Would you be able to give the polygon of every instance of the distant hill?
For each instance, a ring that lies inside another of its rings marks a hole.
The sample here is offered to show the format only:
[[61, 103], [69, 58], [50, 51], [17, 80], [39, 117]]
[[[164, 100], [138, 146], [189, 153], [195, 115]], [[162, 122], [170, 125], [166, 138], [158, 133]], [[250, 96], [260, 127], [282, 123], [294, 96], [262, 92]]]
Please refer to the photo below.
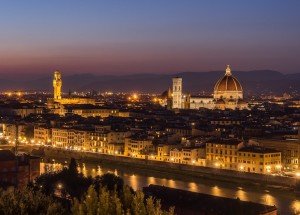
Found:
[[[167, 89], [171, 84], [172, 77], [178, 76], [183, 78], [183, 87], [185, 92], [198, 93], [205, 91], [206, 92], [212, 92], [215, 82], [224, 75], [224, 71], [214, 71], [210, 72], [183, 72], [175, 74], [138, 74], [118, 76], [108, 75], [79, 74], [63, 76], [63, 89], [66, 93], [70, 90], [83, 91], [96, 90], [100, 91], [129, 92], [136, 91], [141, 92], [160, 93]], [[254, 71], [233, 71], [233, 75], [238, 78], [242, 85], [246, 94], [269, 93], [269, 92], [278, 93], [296, 91], [300, 92], [300, 73], [292, 74], [283, 74], [277, 71], [265, 70], [258, 70]], [[36, 79], [28, 81], [16, 80], [4, 80], [0, 79], [0, 90], [36, 90], [38, 91], [43, 90], [48, 91], [52, 90], [52, 77], [50, 73], [48, 77]]]

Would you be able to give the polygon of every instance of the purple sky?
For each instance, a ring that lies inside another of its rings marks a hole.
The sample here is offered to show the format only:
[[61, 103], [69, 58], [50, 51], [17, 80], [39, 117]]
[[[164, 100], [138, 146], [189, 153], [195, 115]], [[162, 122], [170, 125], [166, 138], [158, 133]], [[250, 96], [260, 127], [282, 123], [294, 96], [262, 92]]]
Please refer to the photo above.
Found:
[[55, 69], [59, 69], [65, 73], [125, 74], [132, 73], [166, 73], [182, 71], [200, 71], [223, 70], [226, 64], [231, 64], [234, 70], [274, 69], [284, 73], [294, 73], [299, 72], [300, 64], [300, 1], [254, 0], [250, 1], [230, 0], [217, 0], [209, 1], [191, 0], [187, 1], [179, 0], [160, 0], [148, 1], [144, 0], [110, 1], [54, 0], [50, 1], [32, 0], [25, 0], [14, 1], [6, 0], [0, 3], [0, 24], [1, 28], [0, 39], [0, 73], [4, 76], [10, 74], [37, 73], [41, 75], [51, 73]]

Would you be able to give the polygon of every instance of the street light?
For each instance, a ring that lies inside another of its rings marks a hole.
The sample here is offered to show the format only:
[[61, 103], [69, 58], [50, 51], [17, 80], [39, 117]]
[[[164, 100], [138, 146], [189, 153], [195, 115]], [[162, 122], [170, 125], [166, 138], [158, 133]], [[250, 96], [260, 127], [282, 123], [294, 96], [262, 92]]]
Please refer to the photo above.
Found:
[[63, 187], [62, 183], [58, 183], [57, 186], [57, 188], [61, 190]]

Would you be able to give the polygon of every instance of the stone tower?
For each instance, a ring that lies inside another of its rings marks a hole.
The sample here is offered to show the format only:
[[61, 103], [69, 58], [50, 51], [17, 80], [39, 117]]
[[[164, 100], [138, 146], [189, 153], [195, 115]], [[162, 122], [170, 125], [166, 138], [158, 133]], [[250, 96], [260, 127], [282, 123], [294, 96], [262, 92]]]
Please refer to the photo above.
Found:
[[175, 109], [181, 109], [182, 107], [182, 78], [176, 77], [172, 79], [173, 83], [172, 90], [172, 108]]
[[62, 83], [61, 72], [58, 70], [57, 69], [54, 73], [53, 83], [54, 95], [54, 100], [60, 100], [62, 97]]

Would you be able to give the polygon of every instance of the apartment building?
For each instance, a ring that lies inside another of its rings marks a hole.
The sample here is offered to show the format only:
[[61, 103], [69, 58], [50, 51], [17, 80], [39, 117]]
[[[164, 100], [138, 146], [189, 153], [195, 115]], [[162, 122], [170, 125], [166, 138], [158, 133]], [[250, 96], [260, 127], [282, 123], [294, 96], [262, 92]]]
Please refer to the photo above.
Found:
[[300, 168], [299, 161], [300, 163], [300, 139], [285, 139], [281, 138], [283, 139], [256, 139], [255, 141], [259, 143], [259, 145], [276, 150], [280, 151], [281, 153], [282, 165], [284, 169], [290, 170], [294, 169], [296, 170]]
[[200, 146], [198, 147], [193, 147], [175, 148], [171, 149], [170, 152], [169, 161], [175, 163], [187, 164], [192, 165], [200, 165], [204, 166], [205, 164], [205, 147]]
[[125, 138], [125, 142], [124, 153], [125, 156], [129, 156], [137, 158], [141, 158], [145, 159], [153, 150], [154, 152], [154, 147], [151, 139], [145, 138]]
[[[98, 129], [94, 132], [89, 132], [89, 137], [90, 149], [93, 151], [103, 153], [109, 153], [112, 151], [123, 151], [124, 149], [125, 138], [130, 136], [132, 132], [126, 131], [115, 131], [104, 129], [102, 130]], [[113, 147], [114, 149], [111, 148]]]
[[281, 152], [278, 151], [273, 149], [261, 147], [259, 146], [250, 146], [242, 148], [238, 151], [238, 164], [239, 162], [238, 170], [242, 171], [255, 173], [268, 174], [278, 172], [280, 171], [282, 167], [281, 162]]
[[236, 170], [238, 167], [238, 150], [244, 146], [243, 142], [239, 140], [235, 139], [223, 139], [219, 140], [216, 140], [207, 142], [206, 145], [206, 165], [209, 166], [217, 168]]
[[34, 143], [39, 144], [51, 144], [52, 137], [52, 133], [51, 128], [45, 127], [35, 126], [34, 129]]
[[89, 145], [90, 147], [88, 136], [88, 131], [72, 129], [64, 128], [53, 128], [52, 131], [52, 145], [57, 147], [68, 148], [78, 150], [89, 150]]
[[25, 124], [20, 124], [8, 123], [4, 123], [3, 126], [3, 136], [9, 143], [13, 143], [17, 138], [18, 135], [19, 140], [21, 140], [25, 138], [25, 136], [27, 125]]

